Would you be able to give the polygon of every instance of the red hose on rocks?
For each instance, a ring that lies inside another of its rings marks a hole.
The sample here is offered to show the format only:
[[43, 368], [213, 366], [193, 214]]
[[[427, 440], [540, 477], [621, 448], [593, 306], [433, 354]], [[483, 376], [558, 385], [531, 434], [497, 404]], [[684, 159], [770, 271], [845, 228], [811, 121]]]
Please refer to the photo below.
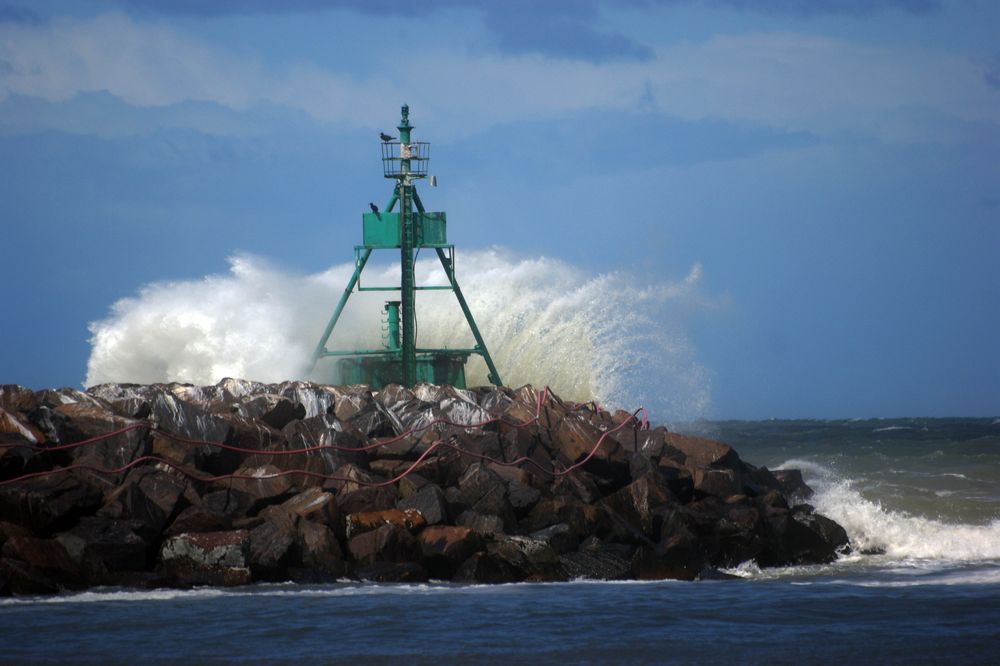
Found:
[[[232, 479], [261, 480], [295, 474], [327, 480], [344, 481], [367, 487], [382, 487], [394, 484], [411, 473], [439, 446], [452, 449], [460, 453], [503, 466], [514, 467], [524, 463], [529, 463], [543, 473], [556, 477], [565, 476], [588, 462], [596, 453], [607, 436], [621, 430], [635, 420], [636, 415], [642, 411], [641, 429], [648, 429], [648, 418], [644, 407], [640, 407], [632, 416], [600, 436], [586, 456], [562, 470], [548, 470], [532, 459], [525, 456], [509, 462], [466, 450], [446, 440], [436, 440], [405, 470], [393, 478], [379, 482], [371, 482], [301, 469], [279, 471], [260, 476], [244, 474], [207, 475], [191, 470], [159, 456], [142, 456], [118, 468], [106, 469], [84, 464], [75, 464], [55, 469], [25, 474], [0, 482], [0, 487], [35, 478], [77, 470], [85, 470], [100, 474], [118, 474], [146, 462], [164, 465], [190, 478], [204, 482], [214, 482]], [[459, 424], [443, 419], [436, 419], [387, 440], [359, 447], [345, 447], [329, 445], [277, 451], [264, 451], [215, 442], [185, 438], [158, 428], [155, 423], [146, 422], [133, 424], [117, 430], [73, 443], [47, 447], [25, 444], [3, 444], [0, 448], [7, 449], [20, 447], [45, 452], [64, 451], [103, 441], [140, 428], [148, 428], [180, 443], [199, 446], [211, 446], [246, 454], [275, 456], [292, 455], [328, 450], [351, 452], [367, 451], [396, 442], [438, 424], [442, 424], [463, 428], [480, 428], [493, 423], [502, 422], [518, 429], [539, 422], [545, 398], [551, 394], [547, 386], [543, 392], [538, 394], [535, 417], [521, 423], [510, 423], [498, 416], [476, 424]]]

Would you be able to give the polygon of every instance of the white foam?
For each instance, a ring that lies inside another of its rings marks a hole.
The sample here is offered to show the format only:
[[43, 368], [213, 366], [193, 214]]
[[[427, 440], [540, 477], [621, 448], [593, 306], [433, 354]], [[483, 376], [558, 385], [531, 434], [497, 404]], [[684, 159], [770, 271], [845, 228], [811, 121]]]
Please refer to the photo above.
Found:
[[[506, 385], [548, 385], [563, 398], [633, 408], [643, 404], [660, 420], [685, 420], [703, 417], [709, 405], [708, 378], [681, 329], [677, 312], [701, 308], [700, 266], [679, 282], [643, 284], [624, 273], [593, 275], [555, 259], [517, 259], [495, 250], [459, 253], [456, 260], [459, 282]], [[196, 280], [146, 285], [136, 297], [116, 301], [108, 318], [90, 324], [92, 347], [86, 381], [88, 385], [107, 382], [184, 382], [212, 385], [227, 376], [270, 382], [306, 377], [310, 356], [354, 267], [346, 263], [314, 275], [293, 275], [251, 255], [231, 257], [229, 274]], [[475, 344], [455, 299], [449, 292], [418, 292], [418, 346], [464, 348]], [[336, 349], [381, 346], [381, 303], [390, 297], [384, 292], [364, 292], [353, 294], [327, 348]], [[398, 284], [398, 263], [386, 266], [368, 265], [362, 277], [365, 286]], [[440, 262], [423, 258], [417, 264], [417, 284], [447, 284]], [[475, 355], [466, 369], [470, 386], [486, 382], [485, 364]]]
[[896, 561], [935, 560], [953, 562], [970, 562], [992, 560], [1000, 560], [1000, 519], [985, 525], [953, 524], [911, 515], [904, 512], [887, 510], [877, 502], [869, 500], [856, 490], [851, 481], [837, 476], [832, 470], [812, 462], [801, 460], [789, 460], [780, 467], [801, 469], [807, 482], [817, 492], [811, 501], [818, 512], [833, 519], [845, 528], [854, 546], [860, 550], [884, 551], [886, 557]]
[[58, 604], [71, 603], [120, 602], [169, 601], [179, 599], [202, 599], [219, 597], [227, 593], [223, 590], [216, 588], [199, 588], [190, 590], [163, 589], [147, 590], [92, 590], [84, 592], [47, 596], [27, 597], [17, 597], [0, 599], [0, 605], [9, 605], [31, 603]]

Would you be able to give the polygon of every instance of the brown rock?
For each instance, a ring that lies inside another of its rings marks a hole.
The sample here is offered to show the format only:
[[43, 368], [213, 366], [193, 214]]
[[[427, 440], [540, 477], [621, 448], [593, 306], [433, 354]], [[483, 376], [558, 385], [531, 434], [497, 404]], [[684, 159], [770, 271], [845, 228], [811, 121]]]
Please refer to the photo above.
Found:
[[34, 537], [16, 536], [7, 540], [0, 551], [0, 556], [10, 559], [19, 560], [32, 569], [64, 585], [71, 586], [78, 586], [80, 582], [80, 569], [70, 556], [62, 544], [56, 539], [46, 539]]
[[485, 552], [476, 552], [459, 566], [452, 578], [456, 582], [487, 584], [497, 584], [515, 582], [522, 580], [520, 573], [502, 558]]
[[[568, 418], [561, 421], [554, 435], [553, 444], [555, 448], [563, 457], [565, 463], [570, 464], [575, 463], [587, 456], [594, 448], [596, 443], [603, 433], [600, 429], [586, 420], [575, 418]], [[599, 448], [594, 457], [601, 455], [607, 456], [607, 451], [601, 452]]]
[[617, 513], [634, 528], [655, 539], [658, 535], [659, 526], [658, 522], [659, 510], [666, 505], [677, 501], [669, 489], [666, 482], [659, 473], [652, 471], [604, 499], [605, 504]]
[[403, 510], [417, 510], [428, 525], [435, 525], [448, 521], [448, 512], [447, 505], [443, 491], [435, 485], [425, 485], [420, 491], [398, 502], [397, 508]]
[[144, 534], [148, 537], [159, 535], [180, 511], [190, 504], [192, 499], [197, 500], [197, 496], [187, 493], [189, 485], [187, 479], [173, 472], [162, 471], [154, 466], [134, 468], [120, 485], [109, 496], [98, 514], [105, 517], [137, 520], [144, 526]]
[[35, 394], [32, 390], [22, 386], [14, 384], [5, 384], [0, 386], [0, 409], [12, 412], [17, 412], [28, 413], [35, 409], [38, 405], [38, 401]]
[[600, 518], [597, 508], [593, 505], [586, 504], [572, 497], [561, 496], [552, 499], [540, 501], [522, 522], [521, 526], [529, 532], [533, 532], [558, 523], [566, 523], [577, 537], [584, 538], [592, 533]]
[[292, 421], [306, 418], [306, 409], [301, 403], [292, 401], [285, 397], [272, 394], [263, 394], [241, 402], [240, 408], [244, 415], [252, 418], [259, 419], [276, 430], [280, 430]]
[[477, 463], [470, 466], [459, 481], [460, 496], [463, 504], [475, 512], [499, 515], [503, 521], [507, 531], [512, 530], [516, 523], [516, 518], [507, 496], [507, 487], [503, 480], [483, 463]]
[[573, 579], [612, 580], [623, 580], [631, 577], [631, 568], [632, 548], [616, 544], [603, 544], [593, 539], [587, 539], [578, 551], [566, 553], [560, 557], [560, 563], [567, 576]]
[[670, 535], [654, 547], [640, 546], [632, 561], [632, 576], [640, 580], [676, 579], [681, 580], [694, 580], [703, 569], [705, 564], [699, 551], [695, 537], [685, 530]]
[[67, 529], [77, 522], [80, 516], [93, 512], [99, 507], [102, 497], [98, 489], [76, 476], [64, 472], [48, 476], [38, 477], [22, 482], [0, 486], [0, 515], [6, 520], [27, 528], [38, 535]]
[[296, 529], [291, 520], [266, 520], [249, 531], [249, 549], [247, 561], [255, 579], [282, 580], [285, 576], [285, 570], [291, 558], [291, 552], [296, 540]]
[[788, 498], [793, 498], [803, 500], [809, 499], [813, 494], [812, 489], [805, 483], [800, 470], [795, 469], [775, 470], [773, 475], [779, 483], [781, 492]]
[[186, 532], [211, 532], [228, 530], [232, 525], [232, 521], [229, 516], [221, 512], [212, 510], [204, 505], [194, 505], [186, 508], [176, 517], [164, 533], [165, 536], [173, 536]]
[[345, 495], [363, 489], [372, 487], [371, 484], [385, 481], [385, 479], [377, 477], [353, 463], [347, 463], [336, 469], [335, 478], [325, 484], [327, 486], [336, 490], [339, 495]]
[[349, 540], [360, 534], [374, 530], [384, 525], [393, 525], [401, 527], [414, 534], [425, 527], [426, 521], [419, 511], [415, 509], [389, 509], [380, 511], [362, 512], [349, 514], [346, 518], [346, 535]]
[[683, 453], [685, 457], [684, 464], [689, 467], [705, 467], [712, 465], [727, 467], [735, 469], [740, 463], [739, 457], [733, 449], [726, 444], [708, 439], [671, 432], [666, 434], [665, 439], [666, 443]]
[[488, 552], [503, 560], [520, 573], [522, 580], [544, 581], [565, 580], [566, 576], [562, 568], [558, 553], [545, 541], [524, 536], [511, 536], [505, 535], [488, 546]]
[[308, 570], [324, 574], [321, 578], [335, 577], [344, 574], [345, 566], [339, 542], [331, 529], [322, 524], [308, 521], [300, 521], [298, 526], [297, 541], [302, 566]]
[[[45, 442], [45, 435], [20, 413], [10, 411], [0, 408], [0, 435], [16, 435], [16, 437], [4, 438], [4, 442], [13, 443], [22, 442], [29, 445], [39, 445]], [[4, 453], [0, 449], [0, 454]]]
[[373, 531], [363, 533], [351, 539], [348, 543], [348, 549], [351, 555], [358, 564], [363, 567], [382, 562], [416, 562], [420, 556], [420, 549], [415, 539], [408, 530], [397, 525], [382, 525]]
[[[80, 540], [83, 549], [77, 554], [79, 563], [87, 563], [83, 565], [94, 569], [94, 561], [107, 572], [143, 571], [147, 569], [149, 543], [139, 535], [143, 532], [144, 525], [136, 521], [109, 519], [95, 516], [82, 518], [77, 526], [65, 534]], [[61, 539], [62, 544], [67, 545], [67, 541]]]
[[278, 502], [293, 492], [293, 481], [291, 475], [281, 475], [281, 470], [273, 464], [267, 464], [256, 466], [242, 466], [233, 473], [238, 476], [254, 478], [234, 478], [214, 483], [214, 487], [227, 487], [247, 494], [255, 499], [255, 504], [262, 505]]
[[312, 487], [293, 497], [280, 505], [281, 509], [302, 519], [320, 523], [336, 529], [340, 520], [341, 515], [339, 511], [336, 498], [332, 493], [326, 492], [317, 487]]
[[696, 493], [702, 495], [712, 495], [722, 498], [741, 493], [742, 487], [734, 471], [730, 469], [706, 468], [696, 468], [692, 470], [693, 482], [693, 487]]
[[[121, 468], [138, 457], [150, 452], [149, 428], [144, 422], [115, 416], [109, 409], [87, 402], [74, 402], [56, 407], [54, 411], [60, 418], [59, 427], [59, 441], [64, 444], [102, 437], [96, 441], [70, 450], [69, 454], [76, 464], [87, 465], [106, 470]], [[125, 472], [103, 473], [109, 478], [116, 480], [121, 479]], [[135, 428], [120, 434], [105, 438], [108, 434], [131, 427]]]
[[484, 514], [468, 510], [459, 514], [455, 521], [456, 525], [469, 528], [481, 537], [487, 538], [491, 538], [505, 533], [504, 521], [498, 516], [494, 514]]
[[418, 535], [418, 540], [424, 559], [424, 565], [432, 577], [450, 579], [459, 565], [470, 556], [481, 548], [481, 541], [478, 535], [467, 527], [444, 526], [440, 525], [426, 528]]
[[401, 479], [397, 484], [399, 496], [404, 499], [411, 497], [430, 484], [431, 482], [423, 476], [415, 472], [413, 472]]
[[531, 538], [547, 543], [556, 553], [563, 554], [576, 550], [580, 541], [568, 524], [564, 523], [559, 523], [532, 533]]
[[345, 494], [337, 495], [337, 502], [342, 515], [359, 512], [384, 510], [394, 508], [398, 499], [393, 489], [386, 487], [381, 488], [364, 488]]
[[0, 547], [10, 538], [16, 536], [33, 536], [31, 531], [20, 525], [5, 521], [0, 521]]

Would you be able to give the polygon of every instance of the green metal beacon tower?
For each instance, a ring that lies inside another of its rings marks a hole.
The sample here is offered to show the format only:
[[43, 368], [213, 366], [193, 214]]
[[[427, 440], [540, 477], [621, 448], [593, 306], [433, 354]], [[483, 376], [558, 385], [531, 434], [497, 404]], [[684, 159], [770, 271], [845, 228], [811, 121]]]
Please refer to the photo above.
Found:
[[[371, 203], [372, 212], [363, 214], [363, 245], [355, 246], [355, 269], [315, 349], [312, 362], [313, 369], [323, 357], [336, 357], [333, 380], [339, 384], [368, 384], [374, 389], [393, 383], [411, 387], [419, 381], [465, 388], [465, 364], [471, 354], [482, 355], [489, 371], [488, 380], [495, 385], [502, 385], [500, 377], [456, 279], [454, 271], [454, 246], [447, 243], [445, 212], [426, 212], [415, 186], [416, 180], [427, 177], [430, 143], [412, 141], [408, 106], [402, 105], [398, 139], [382, 134], [382, 157], [384, 177], [395, 181], [393, 193], [383, 212]], [[454, 292], [476, 342], [475, 347], [463, 349], [417, 348], [415, 329], [415, 293], [419, 290], [450, 290]], [[399, 291], [399, 300], [388, 300], [383, 307], [384, 323], [387, 330], [382, 349], [330, 350], [327, 345], [343, 310], [355, 287], [359, 291]], [[399, 286], [360, 286], [361, 274], [373, 250], [394, 249], [401, 253], [401, 278]], [[422, 248], [434, 249], [449, 279], [449, 285], [416, 286], [414, 272], [415, 252]]]

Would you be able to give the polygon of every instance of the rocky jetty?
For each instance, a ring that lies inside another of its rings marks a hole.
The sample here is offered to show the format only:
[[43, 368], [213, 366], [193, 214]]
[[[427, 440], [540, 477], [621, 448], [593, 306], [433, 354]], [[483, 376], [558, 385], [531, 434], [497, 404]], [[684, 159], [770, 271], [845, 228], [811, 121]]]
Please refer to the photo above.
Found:
[[829, 562], [848, 545], [845, 530], [804, 503], [810, 493], [799, 473], [749, 466], [727, 444], [650, 427], [635, 414], [568, 402], [535, 387], [458, 389], [447, 386], [387, 387], [375, 393], [364, 386], [331, 386], [302, 382], [267, 384], [227, 379], [213, 386], [105, 384], [82, 391], [67, 389], [34, 391], [14, 385], [0, 387], [0, 594], [35, 594], [104, 585], [135, 587], [245, 584], [254, 581], [329, 581], [345, 577], [381, 581], [446, 580], [483, 583], [574, 579], [691, 579], [720, 575], [718, 569], [754, 559], [761, 567]]

